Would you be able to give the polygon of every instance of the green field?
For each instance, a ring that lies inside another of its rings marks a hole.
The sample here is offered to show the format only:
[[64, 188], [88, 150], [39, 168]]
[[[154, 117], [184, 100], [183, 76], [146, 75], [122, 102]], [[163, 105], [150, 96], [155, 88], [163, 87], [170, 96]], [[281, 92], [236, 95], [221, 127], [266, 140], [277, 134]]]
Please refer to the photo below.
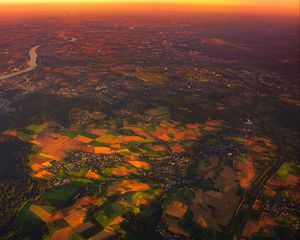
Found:
[[46, 128], [44, 124], [32, 124], [25, 129], [27, 129], [31, 131], [35, 134], [38, 134], [45, 130], [45, 128]]
[[82, 186], [82, 185], [74, 183], [70, 183], [65, 185], [56, 187], [47, 191], [42, 194], [39, 200], [40, 203], [44, 205], [48, 205], [53, 206], [59, 209], [63, 208], [72, 203], [74, 198], [77, 194], [81, 192]]
[[20, 229], [25, 235], [32, 237], [32, 239], [39, 239], [43, 236], [44, 232], [47, 228], [46, 224], [38, 217], [30, 211], [30, 207], [32, 203], [29, 200], [28, 202], [24, 204], [20, 211], [18, 213], [16, 219], [14, 223], [16, 229]]
[[17, 136], [24, 141], [31, 141], [33, 139], [31, 135], [31, 131], [26, 129], [22, 130], [17, 130]]
[[122, 74], [126, 76], [134, 77], [140, 79], [146, 83], [149, 84], [164, 84], [168, 83], [170, 79], [169, 78], [168, 76], [154, 72], [144, 71], [140, 72], [119, 72]]

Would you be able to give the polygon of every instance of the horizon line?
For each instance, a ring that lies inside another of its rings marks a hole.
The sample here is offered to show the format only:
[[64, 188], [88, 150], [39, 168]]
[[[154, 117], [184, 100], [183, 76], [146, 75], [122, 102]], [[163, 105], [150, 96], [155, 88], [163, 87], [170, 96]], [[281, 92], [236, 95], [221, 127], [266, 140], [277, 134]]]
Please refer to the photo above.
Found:
[[[115, 11], [120, 10], [144, 11], [155, 10], [162, 12], [199, 12], [216, 12], [245, 13], [263, 15], [261, 14], [270, 15], [280, 15], [295, 16], [299, 17], [299, 8], [290, 7], [266, 6], [224, 4], [214, 4], [192, 3], [185, 3], [173, 2], [171, 3], [147, 2], [94, 2], [43, 2], [37, 3], [33, 2], [21, 3], [16, 2], [6, 3], [0, 2], [1, 10], [0, 8], [0, 13], [4, 13], [7, 11], [27, 12], [29, 11], [34, 12], [35, 10], [54, 11], [85, 11], [89, 10], [94, 11], [103, 11], [106, 9], [94, 9], [89, 7], [98, 6], [103, 6], [110, 7], [105, 10]], [[43, 9], [44, 6], [51, 7], [47, 9]], [[66, 6], [71, 8], [64, 9]], [[77, 9], [79, 6], [84, 8]], [[147, 9], [144, 9], [146, 5]]]

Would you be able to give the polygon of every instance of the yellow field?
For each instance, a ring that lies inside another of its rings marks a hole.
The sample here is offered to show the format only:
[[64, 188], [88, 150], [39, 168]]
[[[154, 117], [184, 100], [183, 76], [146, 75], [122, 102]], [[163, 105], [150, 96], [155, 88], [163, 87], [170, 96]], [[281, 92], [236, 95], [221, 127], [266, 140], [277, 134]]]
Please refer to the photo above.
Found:
[[165, 209], [165, 213], [171, 216], [179, 218], [182, 218], [188, 209], [188, 206], [182, 202], [176, 201], [173, 200], [166, 210]]
[[142, 161], [128, 161], [131, 165], [137, 168], [141, 168], [146, 169], [150, 167], [151, 166], [147, 163]]
[[123, 194], [129, 192], [141, 191], [145, 191], [150, 189], [150, 187], [148, 184], [142, 183], [136, 180], [131, 179], [127, 179], [109, 186], [108, 189], [108, 194], [109, 196], [117, 193]]
[[90, 170], [89, 170], [86, 175], [85, 177], [91, 179], [95, 179], [96, 180], [100, 179], [100, 176], [96, 173]]

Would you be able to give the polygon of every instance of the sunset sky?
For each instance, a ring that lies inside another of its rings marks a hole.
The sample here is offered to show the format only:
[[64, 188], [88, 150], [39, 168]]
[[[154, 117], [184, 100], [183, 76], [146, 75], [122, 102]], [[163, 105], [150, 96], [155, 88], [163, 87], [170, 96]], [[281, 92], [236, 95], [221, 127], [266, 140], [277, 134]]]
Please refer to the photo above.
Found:
[[283, 13], [291, 13], [298, 16], [299, 10], [299, 0], [0, 0], [0, 4], [2, 5], [23, 4], [48, 4], [50, 3], [58, 5], [58, 3], [62, 4], [71, 3], [78, 3], [82, 4], [95, 3], [102, 3], [115, 5], [128, 4], [126, 3], [137, 4], [151, 4], [162, 5], [171, 4], [174, 6], [178, 5], [193, 6], [197, 5], [198, 6], [203, 5], [210, 6], [214, 9], [219, 9], [223, 6], [223, 9], [229, 9], [230, 7], [234, 8], [234, 11], [238, 11], [241, 9], [252, 12], [254, 11], [270, 13], [270, 12]]
[[4, 3], [8, 4], [15, 3], [65, 3], [69, 2], [71, 3], [78, 2], [82, 3], [91, 2], [104, 3], [102, 2], [109, 3], [119, 3], [121, 2], [126, 3], [130, 2], [145, 3], [185, 3], [198, 4], [210, 4], [233, 5], [243, 5], [266, 6], [299, 7], [299, 0], [0, 0], [0, 3]]

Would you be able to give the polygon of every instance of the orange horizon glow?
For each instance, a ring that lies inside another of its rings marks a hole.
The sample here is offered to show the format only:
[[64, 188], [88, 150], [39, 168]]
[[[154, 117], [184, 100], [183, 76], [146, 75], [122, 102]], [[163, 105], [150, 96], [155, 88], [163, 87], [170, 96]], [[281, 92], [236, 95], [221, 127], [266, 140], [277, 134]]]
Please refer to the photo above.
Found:
[[274, 14], [299, 16], [299, 0], [217, 0], [85, 0], [87, 1], [81, 0], [0, 0], [0, 13], [25, 12], [31, 12], [64, 11], [115, 11], [122, 11], [126, 12], [131, 11], [141, 11], [145, 12], [154, 11], [164, 11], [201, 12], [217, 12], [240, 13], [250, 13], [266, 15], [270, 15]]
[[295, 8], [299, 7], [299, 0], [262, 0], [264, 1], [258, 0], [0, 0], [0, 4], [26, 4], [39, 3], [37, 4], [46, 3], [155, 3], [172, 4], [176, 3], [183, 4], [181, 3], [190, 4], [198, 4], [221, 5], [237, 5], [242, 6], [240, 5], [255, 6], [267, 6], [290, 7], [295, 7]]

